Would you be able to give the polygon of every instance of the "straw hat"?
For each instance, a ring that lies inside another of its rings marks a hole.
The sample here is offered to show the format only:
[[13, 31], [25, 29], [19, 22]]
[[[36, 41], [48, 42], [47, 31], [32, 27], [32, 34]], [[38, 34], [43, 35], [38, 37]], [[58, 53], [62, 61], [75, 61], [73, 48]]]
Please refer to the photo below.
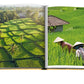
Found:
[[84, 43], [80, 42], [76, 42], [73, 46], [73, 48], [79, 45], [84, 45]]
[[60, 42], [65, 40], [59, 37], [58, 37], [53, 41], [56, 42]]

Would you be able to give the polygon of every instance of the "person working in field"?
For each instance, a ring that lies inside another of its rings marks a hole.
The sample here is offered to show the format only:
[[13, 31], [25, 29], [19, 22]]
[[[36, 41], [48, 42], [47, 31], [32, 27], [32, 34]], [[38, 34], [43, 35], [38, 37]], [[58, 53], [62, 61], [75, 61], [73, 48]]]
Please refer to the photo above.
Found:
[[81, 55], [83, 60], [84, 60], [84, 50], [83, 46], [84, 48], [84, 43], [80, 42], [76, 42], [73, 47], [75, 50], [76, 48], [76, 57], [79, 57], [79, 59]]
[[69, 52], [70, 52], [73, 47], [70, 43], [64, 42], [64, 39], [63, 39], [59, 37], [58, 37], [53, 41], [56, 43], [61, 44], [59, 45], [63, 48], [67, 48]]

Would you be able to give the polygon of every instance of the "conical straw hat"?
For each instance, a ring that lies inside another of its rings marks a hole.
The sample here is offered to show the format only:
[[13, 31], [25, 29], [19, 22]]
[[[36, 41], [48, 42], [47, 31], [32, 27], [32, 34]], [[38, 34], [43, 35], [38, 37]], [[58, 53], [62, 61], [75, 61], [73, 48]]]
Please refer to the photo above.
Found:
[[65, 40], [59, 37], [58, 37], [53, 41], [56, 42], [60, 42]]
[[84, 45], [84, 43], [80, 42], [77, 42], [72, 46], [75, 47], [79, 45]]

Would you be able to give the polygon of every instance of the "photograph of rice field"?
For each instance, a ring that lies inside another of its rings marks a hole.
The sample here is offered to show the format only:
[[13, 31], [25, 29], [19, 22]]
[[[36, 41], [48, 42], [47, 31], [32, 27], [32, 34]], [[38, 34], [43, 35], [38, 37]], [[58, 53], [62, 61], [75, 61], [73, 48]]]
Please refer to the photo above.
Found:
[[0, 7], [0, 68], [43, 68], [45, 64], [44, 64], [45, 59], [44, 50], [45, 52], [44, 39], [45, 35], [44, 34], [44, 7], [40, 6], [41, 7], [37, 6], [19, 6], [15, 5], [17, 6], [4, 6]]
[[48, 30], [48, 66], [53, 65], [63, 65], [78, 66], [83, 66], [84, 64], [84, 60], [83, 60], [81, 56], [80, 59], [77, 57], [76, 56], [76, 52], [73, 48], [72, 51], [69, 53], [66, 49], [62, 49], [62, 48], [58, 43], [54, 43], [54, 41], [57, 37], [61, 37], [65, 41], [73, 45], [74, 45], [75, 42], [80, 42], [84, 43], [84, 8], [82, 7], [48, 7], [48, 15], [52, 15], [58, 17], [56, 18], [60, 18], [65, 21], [69, 22], [69, 24], [63, 25], [63, 30], [59, 31], [56, 31], [52, 29], [55, 27], [49, 27]]

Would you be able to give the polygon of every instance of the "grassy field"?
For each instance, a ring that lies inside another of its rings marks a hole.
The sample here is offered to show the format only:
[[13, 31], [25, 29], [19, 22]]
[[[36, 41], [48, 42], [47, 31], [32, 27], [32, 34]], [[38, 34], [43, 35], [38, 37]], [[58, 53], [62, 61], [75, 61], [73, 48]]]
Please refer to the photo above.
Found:
[[63, 31], [61, 32], [49, 32], [48, 35], [48, 65], [76, 65], [80, 66], [78, 65], [82, 66], [84, 62], [81, 57], [80, 59], [76, 58], [75, 53], [76, 52], [71, 52], [69, 55], [69, 52], [65, 50], [63, 51], [59, 45], [53, 42], [58, 36], [62, 38], [66, 41], [72, 44], [72, 45], [76, 42], [78, 41], [83, 42], [84, 42], [84, 13], [83, 15], [84, 11], [84, 8], [80, 8], [68, 7], [49, 7], [48, 10], [48, 15], [53, 15], [62, 19], [69, 22], [71, 24], [64, 25], [63, 27]]
[[11, 20], [7, 22], [5, 22], [1, 25], [0, 26], [0, 68], [11, 67], [37, 67], [35, 68], [40, 67], [38, 68], [42, 67], [40, 68], [44, 67], [44, 47], [45, 49], [44, 42], [44, 27], [40, 25], [38, 25], [34, 22], [33, 22], [31, 18], [20, 18], [22, 19], [17, 19]]

